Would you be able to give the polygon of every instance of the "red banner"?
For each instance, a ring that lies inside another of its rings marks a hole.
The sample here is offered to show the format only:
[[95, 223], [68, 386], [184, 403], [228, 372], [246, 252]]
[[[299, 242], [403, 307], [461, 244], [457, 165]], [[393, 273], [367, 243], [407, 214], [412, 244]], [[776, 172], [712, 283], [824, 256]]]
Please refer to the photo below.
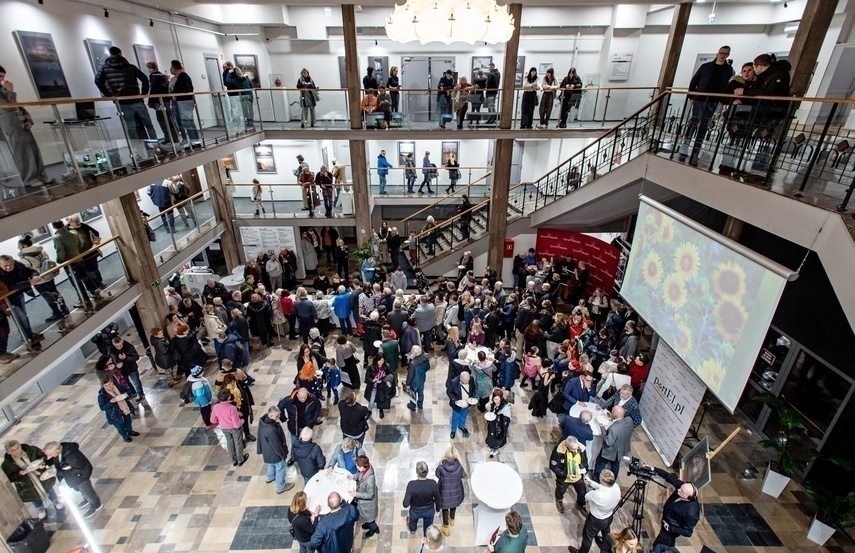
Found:
[[589, 274], [587, 283], [586, 296], [590, 296], [597, 287], [602, 288], [607, 295], [611, 297], [621, 250], [599, 239], [577, 232], [550, 229], [537, 229], [536, 249], [539, 259], [554, 257], [554, 262], [558, 261], [568, 253], [572, 255], [575, 261], [584, 261]]

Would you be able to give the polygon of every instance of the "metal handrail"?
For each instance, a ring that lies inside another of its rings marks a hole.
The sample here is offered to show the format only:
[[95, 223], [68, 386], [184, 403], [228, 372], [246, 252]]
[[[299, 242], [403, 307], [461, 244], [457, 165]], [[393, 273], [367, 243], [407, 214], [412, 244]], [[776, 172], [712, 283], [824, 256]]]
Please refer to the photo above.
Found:
[[161, 215], [167, 215], [171, 211], [184, 205], [192, 201], [192, 200], [202, 196], [206, 193], [213, 193], [213, 189], [207, 189], [192, 195], [186, 199], [181, 201], [162, 211], [161, 211], [147, 219], [146, 218], [146, 223], [149, 223], [161, 217]]
[[491, 199], [488, 199], [454, 216], [439, 223], [433, 228], [416, 235], [417, 239], [435, 232], [442, 227], [447, 226], [467, 214], [473, 212], [489, 203]]
[[[441, 198], [435, 202], [420, 210], [401, 220], [399, 224], [403, 224], [413, 219], [418, 215], [435, 207], [442, 202], [452, 197], [463, 193], [463, 189], [456, 191]], [[484, 175], [475, 181], [465, 186], [465, 190], [481, 181], [491, 176], [493, 172], [489, 172]]]

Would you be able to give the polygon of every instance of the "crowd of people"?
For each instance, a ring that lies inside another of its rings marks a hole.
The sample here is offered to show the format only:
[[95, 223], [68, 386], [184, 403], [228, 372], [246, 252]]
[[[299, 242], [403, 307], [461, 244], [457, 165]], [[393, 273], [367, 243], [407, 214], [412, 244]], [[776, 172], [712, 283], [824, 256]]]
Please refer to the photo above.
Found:
[[[549, 465], [555, 477], [555, 506], [564, 514], [564, 497], [572, 486], [576, 504], [586, 518], [576, 549], [586, 553], [596, 540], [606, 551], [637, 551], [640, 539], [627, 528], [611, 534], [612, 514], [622, 494], [617, 480], [622, 458], [630, 452], [634, 429], [642, 422], [637, 400], [647, 376], [649, 357], [640, 351], [638, 317], [630, 308], [613, 305], [602, 289], [587, 294], [585, 266], [569, 255], [558, 261], [540, 259], [535, 251], [522, 252], [514, 262], [515, 284], [507, 288], [489, 266], [476, 278], [471, 253], [463, 256], [457, 278], [424, 279], [416, 291], [397, 271], [379, 280], [366, 266], [344, 278], [319, 271], [311, 286], [295, 280], [296, 256], [288, 247], [277, 256], [260, 255], [245, 265], [245, 284], [231, 292], [211, 278], [198, 299], [183, 293], [179, 279], [165, 290], [169, 310], [162, 327], [152, 328], [149, 339], [157, 372], [164, 375], [189, 407], [197, 408], [207, 431], [222, 432], [233, 467], [242, 467], [251, 455], [246, 446], [254, 441], [278, 495], [298, 485], [287, 481], [287, 467], [296, 464], [304, 486], [321, 471], [345, 470], [351, 477], [351, 504], [335, 492], [328, 497], [329, 515], [309, 510], [305, 490], [293, 494], [288, 517], [302, 551], [350, 551], [357, 521], [369, 539], [380, 532], [377, 476], [365, 446], [372, 423], [402, 403], [415, 414], [425, 409], [428, 376], [443, 356], [449, 361], [444, 385], [448, 408], [433, 407], [449, 416], [451, 445], [432, 470], [428, 460], [417, 461], [403, 500], [409, 531], [415, 534], [421, 521], [423, 543], [416, 551], [446, 551], [458, 509], [464, 501], [467, 473], [458, 448], [473, 438], [470, 408], [476, 408], [486, 419], [484, 442], [490, 458], [500, 457], [505, 446], [514, 440], [512, 405], [520, 394], [527, 395], [532, 418], [555, 412], [561, 439], [551, 450]], [[88, 478], [92, 470], [76, 443], [50, 443], [42, 448], [9, 441], [3, 468], [23, 497], [43, 513], [46, 505], [63, 508], [51, 488], [61, 479], [82, 494], [91, 517], [102, 505]], [[125, 442], [146, 438], [132, 428], [136, 411], [146, 400], [139, 372], [140, 352], [110, 324], [93, 338], [101, 353], [96, 363], [99, 409]], [[255, 350], [271, 346], [275, 341], [295, 349], [292, 390], [256, 420], [251, 368]], [[683, 508], [697, 499], [689, 484], [680, 482], [671, 518], [665, 517], [658, 542], [673, 547], [675, 537], [691, 535], [698, 509]], [[490, 552], [523, 552], [529, 535], [518, 512], [511, 511], [489, 545]], [[336, 408], [343, 441], [326, 453], [312, 437], [327, 424], [321, 414]], [[603, 445], [596, 457], [588, 458], [594, 417], [602, 424]], [[375, 268], [390, 263], [388, 241]]]

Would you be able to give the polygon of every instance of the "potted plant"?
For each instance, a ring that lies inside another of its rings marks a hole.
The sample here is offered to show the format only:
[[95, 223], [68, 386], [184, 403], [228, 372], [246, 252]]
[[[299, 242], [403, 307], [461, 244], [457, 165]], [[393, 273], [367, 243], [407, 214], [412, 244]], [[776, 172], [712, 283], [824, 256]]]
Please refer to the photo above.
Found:
[[818, 483], [807, 483], [804, 490], [810, 495], [816, 505], [817, 510], [808, 532], [807, 538], [821, 546], [834, 534], [836, 530], [855, 525], [855, 491], [850, 491], [846, 494], [836, 493], [824, 484]]
[[775, 458], [770, 464], [762, 488], [763, 493], [777, 498], [787, 486], [794, 472], [804, 470], [807, 465], [809, 459], [814, 453], [812, 447], [806, 458], [797, 454], [803, 454], [804, 447], [802, 442], [803, 430], [803, 419], [798, 413], [791, 409], [779, 398], [769, 393], [758, 395], [755, 399], [772, 407], [777, 413], [780, 425], [780, 432], [772, 439], [762, 440], [761, 445], [774, 453]]
[[354, 256], [360, 264], [367, 258], [372, 256], [372, 250], [371, 246], [370, 241], [365, 241], [362, 245], [357, 247], [352, 250]]

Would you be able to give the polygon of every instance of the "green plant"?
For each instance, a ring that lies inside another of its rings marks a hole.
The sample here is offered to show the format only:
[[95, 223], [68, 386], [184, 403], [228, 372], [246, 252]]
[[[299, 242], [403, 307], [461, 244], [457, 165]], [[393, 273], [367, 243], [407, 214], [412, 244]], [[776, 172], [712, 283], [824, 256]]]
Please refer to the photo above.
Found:
[[[816, 451], [811, 447], [805, 457], [802, 452], [805, 448], [801, 438], [804, 434], [803, 419], [797, 412], [790, 408], [779, 398], [769, 393], [765, 393], [754, 398], [755, 400], [766, 404], [775, 409], [779, 420], [780, 432], [776, 439], [766, 439], [761, 442], [762, 446], [773, 451], [777, 457], [774, 461], [776, 472], [791, 478], [794, 472], [804, 470], [810, 458], [816, 455]], [[799, 452], [794, 456], [793, 451]]]
[[362, 245], [355, 248], [352, 252], [354, 256], [360, 264], [367, 258], [372, 256], [372, 250], [371, 245], [369, 241], [365, 241]]
[[824, 484], [812, 482], [805, 485], [805, 491], [810, 495], [817, 507], [816, 518], [829, 526], [840, 529], [855, 525], [855, 491], [850, 491], [845, 495], [837, 493]]

